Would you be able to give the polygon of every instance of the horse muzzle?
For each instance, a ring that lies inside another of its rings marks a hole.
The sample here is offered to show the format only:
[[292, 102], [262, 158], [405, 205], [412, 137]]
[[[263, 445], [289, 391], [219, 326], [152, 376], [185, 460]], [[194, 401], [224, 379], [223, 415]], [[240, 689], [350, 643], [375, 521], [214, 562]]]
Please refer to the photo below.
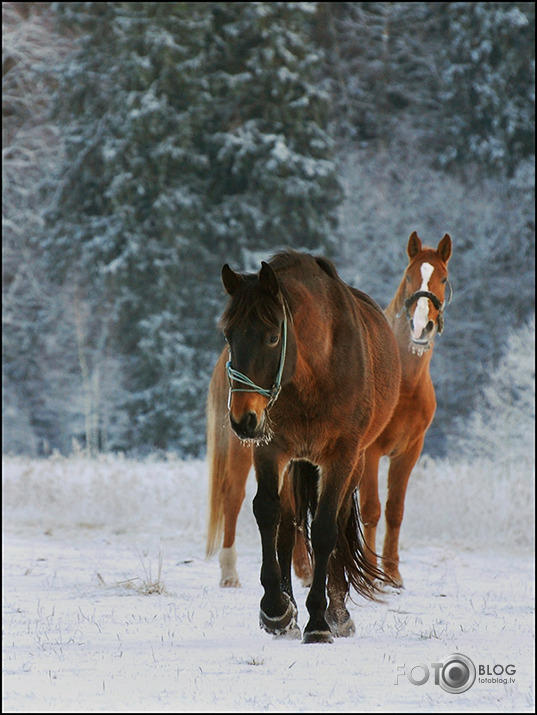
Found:
[[267, 429], [267, 418], [266, 409], [268, 402], [267, 398], [257, 393], [244, 391], [246, 392], [232, 392], [229, 408], [229, 416], [231, 428], [241, 440], [254, 441], [264, 441]]
[[230, 423], [233, 431], [239, 439], [250, 442], [259, 443], [267, 442], [269, 438], [266, 426], [266, 415], [264, 411], [259, 418], [255, 411], [249, 411], [242, 416], [239, 420], [236, 420], [230, 412]]
[[231, 414], [230, 417], [231, 426], [234, 432], [242, 439], [253, 439], [258, 435], [259, 421], [255, 412], [251, 411], [241, 417], [239, 421], [236, 421]]
[[414, 321], [411, 319], [410, 324], [412, 342], [419, 345], [426, 345], [432, 340], [436, 333], [436, 323], [430, 319], [423, 328], [415, 326]]

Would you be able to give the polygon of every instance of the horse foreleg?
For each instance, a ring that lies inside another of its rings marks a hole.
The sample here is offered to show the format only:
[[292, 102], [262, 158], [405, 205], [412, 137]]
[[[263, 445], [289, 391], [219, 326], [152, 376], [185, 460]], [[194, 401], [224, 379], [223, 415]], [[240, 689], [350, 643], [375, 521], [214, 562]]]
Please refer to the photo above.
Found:
[[230, 432], [226, 468], [228, 473], [227, 488], [224, 494], [224, 535], [223, 544], [219, 556], [219, 561], [221, 569], [220, 587], [240, 587], [240, 581], [236, 566], [237, 561], [235, 541], [237, 520], [244, 500], [247, 479], [252, 463], [252, 455], [251, 448], [240, 444], [239, 440]]
[[423, 443], [422, 439], [404, 454], [391, 459], [388, 475], [388, 496], [385, 509], [386, 525], [386, 532], [383, 550], [383, 570], [396, 587], [403, 588], [403, 580], [399, 571], [399, 542], [400, 530], [403, 518], [405, 495], [410, 475], [421, 453]]
[[381, 506], [378, 494], [378, 475], [379, 463], [381, 455], [379, 450], [373, 445], [365, 452], [365, 461], [363, 473], [359, 482], [360, 512], [363, 525], [364, 537], [366, 546], [365, 550], [367, 559], [373, 566], [377, 567], [376, 540], [376, 532], [381, 513]]
[[262, 549], [262, 563], [260, 577], [264, 592], [260, 605], [260, 627], [275, 635], [288, 635], [299, 638], [300, 634], [296, 621], [297, 610], [295, 604], [281, 588], [282, 572], [276, 555], [276, 541], [281, 512], [280, 497], [278, 493], [279, 472], [277, 464], [270, 460], [259, 457], [256, 461], [257, 491], [253, 501], [253, 509], [260, 533]]

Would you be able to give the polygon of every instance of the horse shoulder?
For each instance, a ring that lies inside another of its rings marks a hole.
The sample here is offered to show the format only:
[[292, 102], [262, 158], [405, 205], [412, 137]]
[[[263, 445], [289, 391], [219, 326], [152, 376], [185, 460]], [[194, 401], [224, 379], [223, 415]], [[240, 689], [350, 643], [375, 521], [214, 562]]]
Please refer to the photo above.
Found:
[[419, 385], [412, 390], [406, 390], [403, 384], [399, 396], [399, 400], [395, 411], [394, 416], [399, 421], [401, 429], [406, 432], [411, 432], [426, 431], [432, 422], [436, 409], [436, 399], [434, 389], [431, 382], [430, 387], [426, 385]]

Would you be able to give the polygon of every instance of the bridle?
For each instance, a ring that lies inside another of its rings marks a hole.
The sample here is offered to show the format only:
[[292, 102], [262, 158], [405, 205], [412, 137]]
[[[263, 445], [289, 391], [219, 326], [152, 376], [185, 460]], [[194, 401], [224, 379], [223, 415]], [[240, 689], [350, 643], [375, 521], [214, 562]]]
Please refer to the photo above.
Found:
[[[232, 393], [239, 392], [253, 392], [261, 394], [269, 400], [265, 408], [266, 411], [270, 410], [277, 399], [280, 393], [282, 385], [282, 377], [285, 363], [287, 348], [287, 335], [288, 325], [287, 312], [284, 303], [283, 305], [284, 317], [282, 326], [281, 343], [282, 341], [279, 365], [272, 387], [268, 390], [257, 385], [249, 378], [244, 374], [234, 369], [231, 365], [231, 349], [229, 352], [229, 359], [225, 366], [229, 381], [228, 410], [230, 409]], [[247, 386], [246, 387], [238, 388], [232, 386], [233, 380]]]
[[438, 312], [437, 319], [437, 334], [442, 334], [444, 327], [444, 312], [446, 305], [452, 302], [453, 292], [452, 285], [448, 279], [446, 279], [449, 290], [449, 299], [442, 302], [435, 294], [429, 291], [419, 290], [410, 295], [405, 301], [401, 310], [395, 317], [400, 317], [404, 312], [409, 323], [412, 319], [410, 312], [411, 306], [422, 297], [427, 298], [433, 305]]

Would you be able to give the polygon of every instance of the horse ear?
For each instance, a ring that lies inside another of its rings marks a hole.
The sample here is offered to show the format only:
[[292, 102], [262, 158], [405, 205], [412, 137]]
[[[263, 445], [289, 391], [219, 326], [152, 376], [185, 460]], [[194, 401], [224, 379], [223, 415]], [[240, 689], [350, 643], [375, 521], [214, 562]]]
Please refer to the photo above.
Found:
[[413, 258], [422, 248], [422, 243], [416, 231], [413, 231], [409, 239], [407, 247], [407, 251], [409, 258]]
[[228, 264], [223, 265], [221, 274], [222, 282], [227, 293], [231, 296], [235, 293], [242, 284], [244, 280], [243, 276], [235, 272], [230, 268]]
[[439, 243], [437, 249], [437, 253], [444, 263], [448, 262], [451, 256], [452, 250], [452, 240], [449, 234], [446, 233]]
[[279, 295], [279, 284], [278, 279], [271, 265], [263, 261], [262, 262], [262, 266], [259, 275], [259, 283], [262, 290], [268, 293], [275, 298]]

